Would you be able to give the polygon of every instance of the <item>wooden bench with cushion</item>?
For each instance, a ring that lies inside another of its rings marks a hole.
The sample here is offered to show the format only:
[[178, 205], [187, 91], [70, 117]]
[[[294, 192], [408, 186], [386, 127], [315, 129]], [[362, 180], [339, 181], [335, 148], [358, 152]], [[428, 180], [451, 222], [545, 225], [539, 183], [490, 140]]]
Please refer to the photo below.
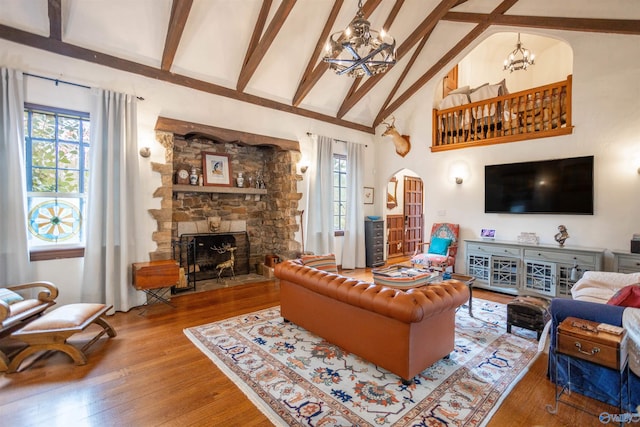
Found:
[[[77, 303], [60, 307], [31, 322], [23, 328], [13, 333], [12, 337], [28, 344], [28, 346], [19, 352], [11, 361], [6, 372], [12, 373], [17, 371], [20, 365], [28, 356], [41, 351], [61, 351], [69, 355], [74, 361], [76, 365], [83, 365], [88, 362], [84, 352], [105, 333], [112, 337], [116, 337], [116, 332], [102, 316], [113, 307], [104, 304], [88, 303]], [[71, 344], [67, 343], [67, 339], [73, 335], [86, 329], [93, 324], [98, 324], [102, 329], [91, 340], [80, 349]]]

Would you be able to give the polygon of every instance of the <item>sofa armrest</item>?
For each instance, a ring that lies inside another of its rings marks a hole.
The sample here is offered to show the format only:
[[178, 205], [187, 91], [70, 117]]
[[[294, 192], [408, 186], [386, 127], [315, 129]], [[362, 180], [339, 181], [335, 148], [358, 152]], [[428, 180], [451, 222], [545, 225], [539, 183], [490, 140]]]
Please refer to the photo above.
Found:
[[576, 317], [581, 319], [621, 326], [624, 307], [612, 305], [583, 301], [558, 298], [554, 298], [551, 303], [551, 313], [554, 323], [559, 323], [567, 317]]
[[58, 294], [58, 288], [53, 283], [46, 281], [39, 281], [37, 282], [33, 282], [11, 286], [7, 286], [7, 288], [13, 291], [28, 290], [42, 288], [38, 294], [37, 299], [43, 302], [52, 302], [57, 298]]
[[[36, 299], [42, 303], [44, 308], [54, 304], [58, 294], [58, 288], [53, 283], [45, 281], [40, 281], [38, 282], [34, 282], [16, 285], [8, 286], [5, 288], [15, 292], [29, 290], [40, 290]], [[0, 324], [6, 321], [11, 315], [11, 309], [10, 305], [3, 301], [0, 301]]]

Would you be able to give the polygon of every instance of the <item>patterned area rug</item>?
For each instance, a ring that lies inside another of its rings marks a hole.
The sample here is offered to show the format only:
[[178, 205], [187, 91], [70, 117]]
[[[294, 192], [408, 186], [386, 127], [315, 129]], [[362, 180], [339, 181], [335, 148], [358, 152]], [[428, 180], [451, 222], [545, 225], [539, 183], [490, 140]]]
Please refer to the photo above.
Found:
[[252, 401], [275, 425], [338, 426], [476, 426], [485, 424], [504, 398], [525, 372], [538, 354], [538, 345], [533, 332], [514, 327], [513, 334], [505, 334], [506, 306], [474, 298], [474, 319], [464, 307], [456, 312], [456, 332], [455, 349], [448, 360], [443, 359], [416, 376], [412, 385], [405, 387], [397, 376], [327, 342], [292, 323], [284, 323], [278, 307], [184, 330], [189, 339], [241, 388]]

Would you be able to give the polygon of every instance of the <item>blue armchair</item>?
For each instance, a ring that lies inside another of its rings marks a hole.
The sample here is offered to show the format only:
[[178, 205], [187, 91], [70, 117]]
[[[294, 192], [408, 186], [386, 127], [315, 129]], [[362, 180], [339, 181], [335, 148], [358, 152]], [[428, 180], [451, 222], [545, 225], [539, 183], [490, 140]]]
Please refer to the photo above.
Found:
[[[587, 320], [621, 326], [624, 307], [591, 302], [556, 298], [551, 302], [552, 329], [548, 369], [548, 376], [552, 382], [562, 385], [567, 384], [567, 361], [566, 356], [558, 354], [558, 362], [557, 379], [554, 355], [556, 344], [556, 328], [566, 317], [575, 317]], [[619, 372], [613, 369], [603, 367], [587, 361], [577, 359], [573, 359], [571, 369], [571, 390], [614, 406], [618, 406], [620, 379]], [[623, 406], [634, 412], [640, 403], [640, 378], [633, 373], [629, 371], [630, 393], [630, 406], [626, 398], [626, 393], [623, 393]]]

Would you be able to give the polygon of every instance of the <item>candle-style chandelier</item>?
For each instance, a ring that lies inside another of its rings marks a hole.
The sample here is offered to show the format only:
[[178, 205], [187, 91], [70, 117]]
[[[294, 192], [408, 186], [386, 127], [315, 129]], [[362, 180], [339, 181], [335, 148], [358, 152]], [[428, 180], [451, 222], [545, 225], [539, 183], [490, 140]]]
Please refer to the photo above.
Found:
[[364, 18], [364, 14], [362, 10], [362, 0], [359, 0], [357, 15], [346, 29], [335, 33], [330, 36], [326, 46], [326, 55], [323, 59], [339, 75], [347, 75], [353, 77], [371, 76], [376, 74], [383, 73], [396, 62], [395, 40], [383, 30], [378, 31], [370, 29], [370, 22]]
[[520, 40], [520, 33], [518, 33], [518, 40], [515, 48], [504, 61], [504, 71], [508, 70], [511, 72], [519, 70], [527, 70], [530, 65], [535, 65], [535, 55], [528, 50], [529, 49], [524, 48]]

